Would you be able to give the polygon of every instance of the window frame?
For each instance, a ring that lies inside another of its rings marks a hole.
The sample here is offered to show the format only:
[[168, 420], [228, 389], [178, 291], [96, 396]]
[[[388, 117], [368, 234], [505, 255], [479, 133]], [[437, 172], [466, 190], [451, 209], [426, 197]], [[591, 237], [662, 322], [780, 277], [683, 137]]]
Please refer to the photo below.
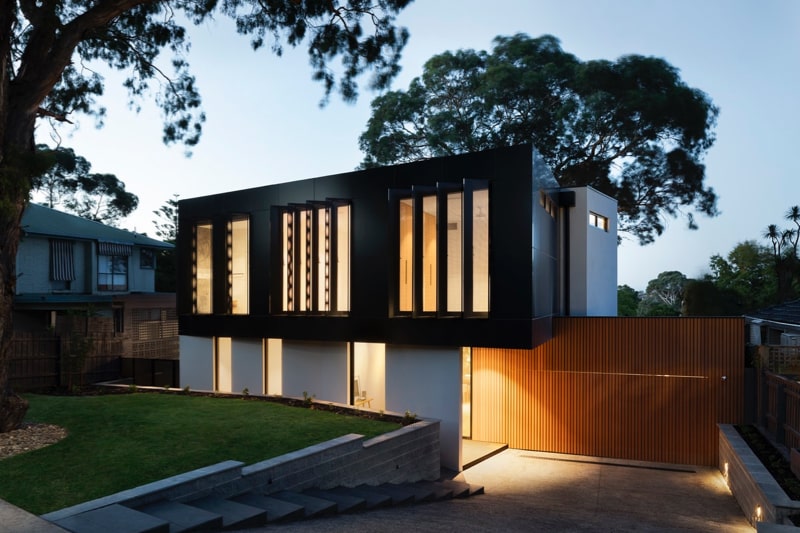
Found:
[[[107, 292], [127, 292], [129, 289], [129, 256], [117, 254], [111, 255], [98, 253], [97, 258], [97, 275], [96, 282], [98, 291]], [[111, 283], [101, 283], [101, 276], [110, 276]], [[117, 279], [124, 276], [124, 285], [117, 284]], [[117, 266], [124, 265], [123, 271], [118, 271]], [[109, 272], [104, 269], [105, 265], [110, 267]], [[103, 258], [109, 258], [104, 261]]]
[[[280, 245], [280, 281], [276, 287], [281, 296], [272, 313], [296, 315], [319, 314], [333, 316], [350, 314], [350, 284], [352, 233], [352, 204], [349, 200], [337, 199], [328, 199], [324, 201], [315, 201], [278, 207], [278, 230], [276, 236]], [[347, 226], [346, 269], [339, 267], [340, 254], [344, 251], [340, 245], [339, 224], [341, 207], [347, 207]], [[340, 289], [344, 286], [347, 290], [344, 309], [340, 309], [342, 298]], [[348, 277], [345, 284], [341, 278], [342, 274]], [[321, 222], [323, 235], [319, 236]], [[291, 230], [291, 238], [286, 237]], [[305, 231], [298, 231], [298, 226]]]

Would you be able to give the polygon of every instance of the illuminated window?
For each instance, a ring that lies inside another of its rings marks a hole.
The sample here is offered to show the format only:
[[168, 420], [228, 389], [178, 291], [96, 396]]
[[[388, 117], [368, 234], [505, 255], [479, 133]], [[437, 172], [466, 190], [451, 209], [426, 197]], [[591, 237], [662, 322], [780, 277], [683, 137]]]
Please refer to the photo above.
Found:
[[472, 219], [472, 313], [487, 313], [489, 309], [489, 199], [488, 189], [481, 189], [473, 191]]
[[228, 282], [229, 314], [247, 314], [249, 307], [249, 220], [245, 218], [236, 218], [228, 223], [227, 247], [228, 265]]
[[459, 313], [463, 311], [463, 289], [462, 285], [463, 277], [463, 256], [462, 233], [463, 229], [462, 210], [462, 201], [463, 193], [458, 192], [446, 194], [447, 224], [446, 251], [446, 313]]
[[412, 199], [409, 198], [400, 200], [399, 211], [399, 312], [411, 312], [413, 299], [413, 204]]
[[282, 242], [282, 312], [348, 312], [350, 303], [350, 205], [331, 202], [317, 202], [283, 209], [281, 216]]
[[601, 229], [607, 233], [609, 229], [609, 219], [602, 215], [590, 211], [589, 216], [589, 225]]
[[484, 315], [489, 312], [489, 192], [485, 182], [468, 181], [463, 190], [455, 190], [459, 186], [452, 184], [440, 185], [437, 189], [426, 187], [393, 191], [389, 196], [393, 206], [396, 227], [397, 293], [395, 312], [402, 314], [451, 314]]
[[193, 283], [192, 287], [193, 295], [193, 313], [198, 314], [210, 314], [212, 310], [212, 224], [195, 224], [193, 235]]

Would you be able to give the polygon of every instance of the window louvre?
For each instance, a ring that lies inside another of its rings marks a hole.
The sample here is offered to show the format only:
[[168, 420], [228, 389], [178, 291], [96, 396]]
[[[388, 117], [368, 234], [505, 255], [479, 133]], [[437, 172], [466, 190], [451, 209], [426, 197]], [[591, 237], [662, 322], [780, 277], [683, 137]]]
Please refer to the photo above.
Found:
[[69, 240], [55, 240], [50, 240], [50, 257], [51, 279], [55, 281], [71, 281], [75, 280], [74, 258], [74, 242]]

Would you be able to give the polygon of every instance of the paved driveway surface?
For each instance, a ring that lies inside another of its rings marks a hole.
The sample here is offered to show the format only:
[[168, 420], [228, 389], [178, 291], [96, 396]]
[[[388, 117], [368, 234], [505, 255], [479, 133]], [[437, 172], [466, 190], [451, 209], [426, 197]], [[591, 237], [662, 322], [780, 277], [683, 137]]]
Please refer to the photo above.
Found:
[[509, 449], [461, 473], [458, 478], [485, 486], [485, 494], [462, 499], [352, 514], [256, 529], [247, 531], [310, 532], [349, 532], [482, 531], [627, 532], [698, 531], [753, 532], [718, 470], [704, 467], [689, 467], [609, 460], [598, 458], [543, 453]]

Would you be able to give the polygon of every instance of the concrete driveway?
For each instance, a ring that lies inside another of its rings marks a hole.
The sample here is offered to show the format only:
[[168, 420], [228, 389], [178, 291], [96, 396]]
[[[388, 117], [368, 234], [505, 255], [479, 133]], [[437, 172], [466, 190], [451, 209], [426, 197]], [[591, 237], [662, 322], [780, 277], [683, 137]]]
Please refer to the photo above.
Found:
[[[283, 525], [270, 525], [262, 531], [302, 532], [309, 531], [341, 532], [490, 531], [625, 532], [697, 531], [754, 532], [717, 470], [712, 468], [677, 466], [525, 451], [508, 449], [462, 472], [457, 478], [485, 486], [485, 494], [468, 498], [317, 519]], [[250, 533], [263, 530], [249, 529]]]

